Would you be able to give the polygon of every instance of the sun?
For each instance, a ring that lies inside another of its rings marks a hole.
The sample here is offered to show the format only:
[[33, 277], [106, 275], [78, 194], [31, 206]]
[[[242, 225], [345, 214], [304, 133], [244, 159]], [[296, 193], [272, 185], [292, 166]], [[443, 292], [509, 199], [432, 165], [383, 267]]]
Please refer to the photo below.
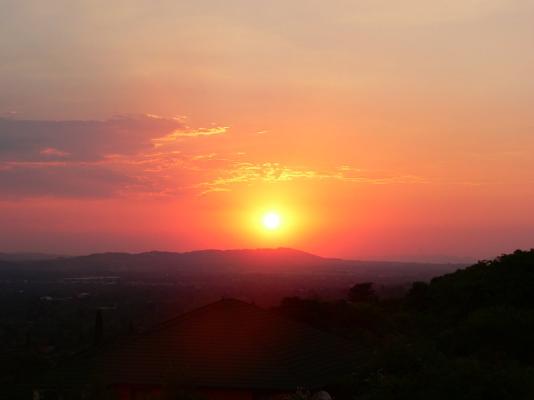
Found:
[[265, 214], [264, 214], [262, 218], [262, 223], [265, 228], [269, 230], [274, 230], [279, 228], [281, 224], [281, 218], [279, 214], [275, 212], [269, 212]]

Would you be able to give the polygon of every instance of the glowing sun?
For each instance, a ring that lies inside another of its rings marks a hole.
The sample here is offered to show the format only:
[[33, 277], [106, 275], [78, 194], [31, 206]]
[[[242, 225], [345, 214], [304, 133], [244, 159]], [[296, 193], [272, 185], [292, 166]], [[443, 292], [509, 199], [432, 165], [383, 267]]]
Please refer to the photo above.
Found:
[[262, 223], [265, 228], [270, 230], [274, 230], [280, 227], [281, 223], [281, 219], [279, 214], [275, 212], [269, 212], [265, 214], [264, 214], [262, 218]]

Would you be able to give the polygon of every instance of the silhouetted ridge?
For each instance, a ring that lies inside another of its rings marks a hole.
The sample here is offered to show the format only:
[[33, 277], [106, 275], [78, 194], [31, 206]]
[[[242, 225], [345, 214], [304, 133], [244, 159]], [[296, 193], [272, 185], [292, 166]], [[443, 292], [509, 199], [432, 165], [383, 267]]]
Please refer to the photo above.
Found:
[[155, 280], [180, 279], [185, 276], [194, 276], [229, 274], [307, 274], [336, 274], [340, 276], [350, 273], [357, 280], [401, 280], [408, 282], [420, 279], [427, 279], [458, 268], [463, 265], [398, 262], [356, 261], [322, 257], [290, 248], [267, 249], [203, 250], [182, 253], [154, 251], [135, 254], [115, 252], [97, 253], [84, 256], [68, 257], [37, 261], [17, 262], [13, 268], [7, 267], [0, 269], [0, 278], [17, 279], [51, 279], [95, 276], [109, 276], [129, 280]]
[[511, 306], [525, 308], [534, 308], [534, 250], [526, 251], [517, 250], [513, 254], [503, 255], [491, 261], [481, 261], [470, 267], [433, 279], [429, 285], [415, 285], [411, 295], [412, 300], [419, 302], [423, 306], [435, 309], [454, 310], [459, 313], [464, 313], [481, 307]]

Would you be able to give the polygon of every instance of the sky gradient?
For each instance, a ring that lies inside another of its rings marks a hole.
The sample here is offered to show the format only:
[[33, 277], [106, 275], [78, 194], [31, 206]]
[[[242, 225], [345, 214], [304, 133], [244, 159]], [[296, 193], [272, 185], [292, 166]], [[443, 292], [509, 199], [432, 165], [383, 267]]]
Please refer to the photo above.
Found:
[[[401, 2], [374, 0], [336, 1], [85, 1], [0, 1], [0, 251], [34, 251], [75, 254], [103, 251], [188, 250], [205, 248], [294, 247], [322, 255], [364, 259], [443, 260], [489, 258], [507, 251], [534, 246], [534, 79], [534, 0], [408, 0]], [[285, 223], [276, 233], [261, 230], [261, 214], [277, 209]]]

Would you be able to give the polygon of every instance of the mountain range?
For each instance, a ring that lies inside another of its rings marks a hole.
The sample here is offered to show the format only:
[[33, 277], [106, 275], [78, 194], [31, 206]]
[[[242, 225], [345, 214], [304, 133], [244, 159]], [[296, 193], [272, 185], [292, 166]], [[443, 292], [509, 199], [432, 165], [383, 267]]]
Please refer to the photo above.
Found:
[[0, 276], [29, 276], [33, 279], [50, 275], [65, 277], [100, 276], [111, 275], [127, 279], [138, 279], [159, 280], [194, 275], [261, 274], [294, 275], [329, 275], [348, 276], [377, 281], [390, 279], [410, 281], [417, 280], [425, 280], [467, 266], [459, 263], [447, 264], [407, 262], [347, 260], [322, 257], [298, 250], [286, 248], [258, 249], [218, 250], [212, 249], [180, 253], [156, 251], [140, 253], [99, 253], [83, 256], [67, 257], [31, 254], [25, 259], [24, 255], [0, 254]]

